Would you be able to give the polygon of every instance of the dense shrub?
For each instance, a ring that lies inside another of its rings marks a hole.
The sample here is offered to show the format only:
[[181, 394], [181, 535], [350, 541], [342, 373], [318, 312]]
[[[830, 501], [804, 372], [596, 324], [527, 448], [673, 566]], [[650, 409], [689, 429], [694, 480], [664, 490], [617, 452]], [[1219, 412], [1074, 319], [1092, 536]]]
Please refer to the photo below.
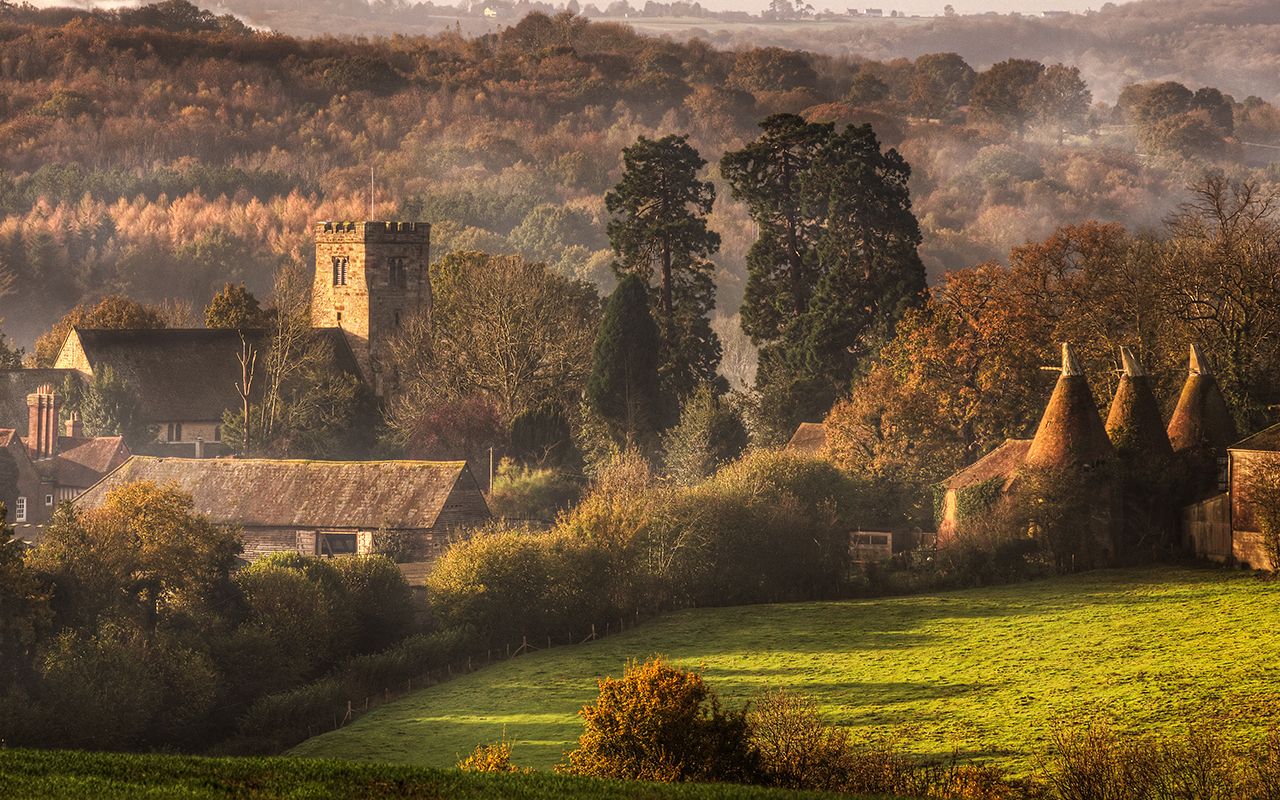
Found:
[[746, 782], [756, 775], [755, 758], [747, 743], [745, 714], [721, 709], [717, 698], [699, 674], [676, 669], [658, 657], [643, 663], [629, 663], [621, 679], [606, 678], [600, 681], [598, 702], [581, 710], [585, 726], [577, 747], [559, 768], [568, 773], [594, 777], [669, 782], [695, 780]]
[[708, 481], [688, 489], [655, 484], [642, 457], [623, 453], [603, 472], [588, 496], [547, 532], [499, 526], [452, 545], [434, 566], [427, 583], [432, 611], [444, 625], [471, 624], [496, 644], [584, 635], [594, 625], [691, 604], [724, 605], [831, 596], [841, 591], [848, 567], [847, 533], [865, 500], [858, 485], [828, 464], [788, 454], [761, 452], [726, 467]]
[[464, 772], [502, 773], [520, 771], [511, 761], [512, 744], [504, 738], [499, 743], [478, 745], [472, 753], [457, 763], [457, 768]]
[[338, 574], [345, 590], [345, 600], [353, 620], [351, 650], [356, 653], [369, 653], [384, 649], [404, 638], [411, 628], [414, 617], [414, 603], [411, 590], [399, 569], [391, 559], [375, 555], [359, 555], [334, 559], [332, 563]]
[[330, 675], [296, 688], [261, 697], [252, 704], [239, 720], [238, 738], [225, 747], [236, 752], [279, 751], [299, 742], [321, 726], [334, 724], [334, 714], [344, 715], [347, 702], [355, 703], [407, 684], [413, 679], [461, 660], [478, 646], [474, 630], [467, 628], [454, 628], [434, 633], [411, 636], [385, 651], [350, 659]]

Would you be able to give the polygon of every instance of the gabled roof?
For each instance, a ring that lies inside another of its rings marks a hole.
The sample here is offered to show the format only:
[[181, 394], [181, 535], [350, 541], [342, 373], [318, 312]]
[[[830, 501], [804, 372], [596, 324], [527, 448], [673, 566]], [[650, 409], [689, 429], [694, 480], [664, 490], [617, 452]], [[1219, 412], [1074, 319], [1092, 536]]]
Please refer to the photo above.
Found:
[[826, 448], [826, 429], [823, 423], [802, 422], [784, 448], [788, 451], [796, 452], [817, 457]]
[[130, 454], [121, 436], [105, 436], [81, 440], [66, 450], [59, 453], [52, 458], [52, 476], [58, 485], [75, 488], [89, 488], [105, 475], [120, 466], [129, 458]]
[[[242, 348], [241, 331], [229, 329], [140, 329], [118, 330], [76, 328], [71, 331], [60, 355], [60, 361], [76, 339], [94, 372], [107, 365], [137, 388], [142, 401], [144, 418], [151, 423], [174, 421], [220, 421], [224, 411], [240, 408], [241, 400], [236, 385], [241, 382], [242, 370], [239, 360]], [[356, 375], [360, 374], [353, 355], [340, 328], [318, 328], [311, 331], [317, 342], [328, 344], [335, 368]], [[247, 331], [243, 333], [249, 343], [261, 349], [267, 345], [267, 335], [261, 331]], [[265, 380], [259, 375], [254, 388], [260, 390]], [[260, 354], [257, 371], [262, 372], [265, 359]]]
[[87, 508], [100, 507], [112, 490], [139, 481], [174, 485], [193, 496], [194, 510], [219, 523], [252, 527], [372, 529], [383, 527], [401, 529], [427, 529], [434, 526], [454, 488], [480, 492], [464, 462], [387, 461], [349, 462], [260, 459], [189, 459], [134, 456], [78, 498], [75, 505]]
[[1032, 443], [1031, 439], [1007, 439], [1006, 441], [973, 463], [944, 480], [942, 485], [947, 489], [966, 489], [1000, 477], [1009, 481], [1023, 464]]
[[27, 403], [27, 396], [36, 392], [38, 388], [44, 385], [51, 385], [59, 392], [67, 375], [77, 375], [76, 371], [69, 369], [0, 369], [0, 425], [15, 429], [19, 436], [26, 436], [29, 423], [29, 411]]
[[1249, 436], [1227, 448], [1233, 451], [1274, 452], [1280, 451], [1280, 422]]
[[1112, 457], [1114, 451], [1095, 405], [1091, 391], [1070, 345], [1064, 343], [1062, 371], [1041, 420], [1025, 460], [1026, 466], [1059, 468], [1075, 465], [1091, 465]]

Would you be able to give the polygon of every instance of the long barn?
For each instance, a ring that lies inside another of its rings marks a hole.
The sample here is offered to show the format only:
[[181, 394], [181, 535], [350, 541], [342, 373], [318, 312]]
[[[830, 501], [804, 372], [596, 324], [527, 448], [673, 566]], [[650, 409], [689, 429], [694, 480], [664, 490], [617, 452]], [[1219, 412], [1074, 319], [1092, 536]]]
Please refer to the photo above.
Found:
[[260, 459], [192, 459], [134, 456], [73, 501], [78, 508], [100, 507], [113, 490], [139, 481], [175, 486], [193, 497], [194, 510], [215, 522], [242, 528], [245, 558], [251, 560], [273, 552], [296, 552], [306, 555], [326, 556], [375, 552], [379, 534], [406, 534], [411, 547], [407, 561], [432, 561], [452, 541], [491, 518], [483, 494], [464, 462], [388, 461], [328, 461]]

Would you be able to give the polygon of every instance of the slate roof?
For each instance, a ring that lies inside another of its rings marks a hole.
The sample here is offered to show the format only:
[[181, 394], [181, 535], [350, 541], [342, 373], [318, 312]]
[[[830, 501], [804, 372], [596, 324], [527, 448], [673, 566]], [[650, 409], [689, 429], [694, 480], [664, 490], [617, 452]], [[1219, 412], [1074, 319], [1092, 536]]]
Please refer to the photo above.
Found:
[[138, 480], [174, 485], [193, 496], [194, 509], [215, 522], [249, 527], [395, 529], [428, 529], [434, 526], [451, 492], [457, 485], [480, 491], [464, 462], [388, 461], [346, 462], [261, 459], [192, 459], [134, 456], [78, 498], [75, 505], [88, 508], [100, 506], [110, 491]]
[[[228, 329], [141, 329], [113, 330], [76, 328], [69, 336], [77, 336], [93, 371], [106, 364], [136, 386], [142, 399], [144, 419], [152, 423], [175, 421], [220, 421], [224, 411], [240, 408], [241, 399], [236, 388], [242, 377], [242, 369], [238, 359], [242, 345], [239, 331]], [[342, 331], [336, 328], [321, 328], [311, 330], [317, 341], [329, 344], [335, 368], [359, 376], [358, 366]], [[264, 348], [267, 336], [262, 331], [249, 331], [244, 333], [251, 344]], [[254, 388], [259, 391], [265, 381], [260, 374]], [[260, 355], [257, 366], [261, 372], [265, 359]]]
[[818, 457], [826, 446], [826, 435], [825, 424], [805, 422], [800, 424], [785, 447], [786, 450]]
[[60, 391], [65, 379], [69, 375], [79, 375], [72, 369], [6, 369], [0, 371], [0, 426], [15, 429], [18, 435], [24, 437], [28, 434], [29, 413], [26, 396], [35, 392], [42, 385], [52, 385], [56, 391]]
[[1024, 462], [1032, 443], [1032, 439], [1007, 439], [1006, 441], [969, 466], [955, 473], [943, 482], [945, 489], [964, 489], [979, 485], [996, 478], [1011, 479]]

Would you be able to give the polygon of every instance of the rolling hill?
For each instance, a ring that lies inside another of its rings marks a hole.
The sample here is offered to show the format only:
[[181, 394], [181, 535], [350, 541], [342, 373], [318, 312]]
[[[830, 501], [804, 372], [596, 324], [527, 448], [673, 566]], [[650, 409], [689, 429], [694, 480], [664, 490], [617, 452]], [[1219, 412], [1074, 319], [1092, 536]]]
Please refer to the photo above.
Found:
[[516, 763], [545, 769], [556, 763], [580, 733], [575, 711], [593, 699], [596, 677], [619, 674], [627, 661], [660, 653], [689, 668], [700, 668], [725, 700], [740, 704], [766, 688], [784, 686], [816, 696], [829, 720], [866, 735], [900, 735], [906, 749], [922, 755], [945, 756], [956, 750], [1026, 773], [1048, 745], [1054, 726], [1102, 716], [1123, 730], [1177, 732], [1191, 720], [1211, 716], [1242, 736], [1255, 736], [1276, 719], [1276, 648], [1280, 643], [1280, 584], [1210, 569], [1156, 568], [1094, 572], [1029, 584], [890, 599], [690, 610], [591, 644], [547, 650], [490, 667], [383, 706], [342, 729], [302, 742], [293, 755], [448, 766], [479, 743], [512, 738]]

